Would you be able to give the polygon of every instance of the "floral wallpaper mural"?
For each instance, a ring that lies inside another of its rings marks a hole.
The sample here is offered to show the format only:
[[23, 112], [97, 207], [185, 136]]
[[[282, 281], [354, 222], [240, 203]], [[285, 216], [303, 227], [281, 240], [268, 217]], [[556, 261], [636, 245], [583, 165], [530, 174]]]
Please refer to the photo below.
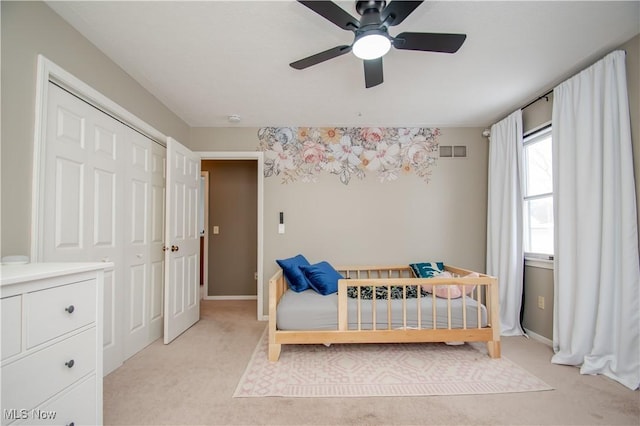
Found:
[[327, 172], [337, 175], [342, 183], [347, 185], [353, 176], [363, 180], [367, 173], [375, 174], [381, 182], [396, 180], [402, 174], [415, 173], [428, 183], [431, 172], [431, 167], [437, 160], [439, 128], [364, 128], [330, 127], [324, 128], [302, 127], [265, 127], [258, 130], [259, 149], [265, 153], [265, 177], [281, 176], [283, 184], [300, 180], [306, 182], [315, 182], [321, 172]]

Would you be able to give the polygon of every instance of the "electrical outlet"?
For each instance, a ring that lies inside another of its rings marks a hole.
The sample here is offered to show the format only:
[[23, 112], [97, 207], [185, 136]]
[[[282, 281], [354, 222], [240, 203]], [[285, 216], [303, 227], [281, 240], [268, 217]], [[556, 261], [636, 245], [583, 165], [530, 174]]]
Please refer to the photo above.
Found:
[[544, 310], [545, 308], [545, 300], [543, 296], [538, 296], [538, 308]]

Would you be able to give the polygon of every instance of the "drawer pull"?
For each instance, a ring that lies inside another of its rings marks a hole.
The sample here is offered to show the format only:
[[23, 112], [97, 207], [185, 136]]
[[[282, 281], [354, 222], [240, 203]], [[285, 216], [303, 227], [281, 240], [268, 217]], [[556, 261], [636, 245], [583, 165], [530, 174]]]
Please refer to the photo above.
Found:
[[73, 359], [67, 362], [65, 362], [65, 366], [69, 367], [67, 368], [71, 368], [73, 367], [75, 363]]
[[75, 422], [71, 422], [66, 425], [67, 426], [75, 426], [74, 423]]
[[67, 307], [66, 306], [65, 311], [66, 311], [70, 314], [74, 312], [75, 308], [74, 309], [74, 305], [71, 305]]

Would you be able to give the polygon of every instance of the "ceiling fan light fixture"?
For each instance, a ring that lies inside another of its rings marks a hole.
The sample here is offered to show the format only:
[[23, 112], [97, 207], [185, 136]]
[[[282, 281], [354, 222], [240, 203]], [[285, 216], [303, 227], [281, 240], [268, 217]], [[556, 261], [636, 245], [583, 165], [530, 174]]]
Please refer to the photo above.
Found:
[[352, 49], [355, 56], [361, 59], [366, 60], [376, 59], [385, 55], [391, 49], [391, 41], [387, 35], [383, 31], [377, 30], [372, 30], [357, 36], [353, 44]]

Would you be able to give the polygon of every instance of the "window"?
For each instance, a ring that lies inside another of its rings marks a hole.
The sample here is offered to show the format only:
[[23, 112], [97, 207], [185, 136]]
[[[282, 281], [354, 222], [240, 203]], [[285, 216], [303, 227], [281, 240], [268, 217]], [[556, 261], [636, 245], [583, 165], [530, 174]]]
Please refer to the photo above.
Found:
[[524, 204], [523, 208], [524, 222], [524, 252], [529, 255], [540, 255], [548, 258], [553, 255], [554, 234], [553, 217], [553, 186], [552, 163], [552, 140], [551, 127], [548, 126], [525, 137], [523, 153], [524, 175]]

